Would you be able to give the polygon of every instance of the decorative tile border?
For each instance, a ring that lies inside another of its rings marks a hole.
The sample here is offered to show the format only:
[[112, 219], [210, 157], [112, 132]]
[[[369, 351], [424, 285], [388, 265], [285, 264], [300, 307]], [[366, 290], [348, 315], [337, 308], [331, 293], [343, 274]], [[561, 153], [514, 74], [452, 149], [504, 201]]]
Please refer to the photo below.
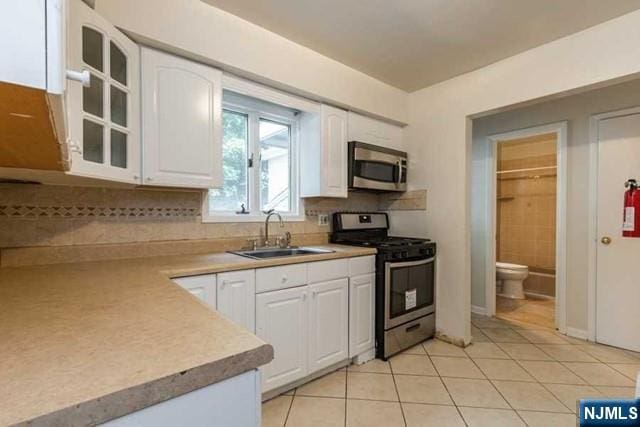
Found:
[[0, 206], [0, 217], [9, 218], [89, 218], [93, 217], [110, 218], [141, 218], [194, 217], [200, 216], [200, 209], [196, 208], [170, 207], [112, 207], [90, 206], [44, 206], [20, 205]]

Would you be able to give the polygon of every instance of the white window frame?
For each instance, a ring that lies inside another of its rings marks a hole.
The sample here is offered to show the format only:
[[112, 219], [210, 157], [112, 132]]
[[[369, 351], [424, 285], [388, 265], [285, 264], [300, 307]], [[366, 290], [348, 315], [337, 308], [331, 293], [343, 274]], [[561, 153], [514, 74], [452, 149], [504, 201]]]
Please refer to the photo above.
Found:
[[222, 109], [243, 114], [248, 116], [248, 155], [253, 154], [254, 166], [248, 169], [247, 183], [249, 196], [248, 207], [252, 211], [248, 214], [239, 214], [235, 211], [218, 211], [210, 209], [210, 191], [203, 192], [202, 203], [202, 222], [206, 223], [219, 222], [263, 222], [267, 216], [260, 210], [260, 201], [259, 182], [260, 178], [259, 139], [254, 137], [259, 131], [259, 119], [270, 120], [290, 126], [290, 195], [291, 211], [287, 213], [281, 213], [282, 220], [292, 222], [305, 220], [304, 201], [299, 195], [300, 181], [299, 164], [300, 160], [299, 139], [300, 132], [299, 127], [299, 120], [288, 117], [272, 112], [265, 111], [257, 105], [253, 106], [250, 102], [241, 104], [227, 101], [223, 103]]

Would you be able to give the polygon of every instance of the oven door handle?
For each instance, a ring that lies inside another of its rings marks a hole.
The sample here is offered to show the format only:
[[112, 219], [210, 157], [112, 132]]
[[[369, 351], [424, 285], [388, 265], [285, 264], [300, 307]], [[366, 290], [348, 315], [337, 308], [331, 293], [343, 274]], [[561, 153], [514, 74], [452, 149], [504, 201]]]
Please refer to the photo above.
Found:
[[387, 261], [386, 263], [389, 267], [390, 268], [395, 268], [408, 267], [415, 266], [432, 263], [435, 262], [435, 256], [430, 258], [413, 261], [403, 262], [391, 262]]

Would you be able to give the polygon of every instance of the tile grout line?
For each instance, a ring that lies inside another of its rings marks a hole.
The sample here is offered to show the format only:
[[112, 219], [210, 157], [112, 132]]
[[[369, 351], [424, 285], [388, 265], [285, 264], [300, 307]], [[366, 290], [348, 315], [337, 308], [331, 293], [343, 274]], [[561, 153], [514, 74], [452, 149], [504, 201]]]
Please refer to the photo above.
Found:
[[[394, 389], [395, 389], [403, 420], [405, 427], [407, 426], [406, 417], [404, 413], [404, 410], [397, 385], [394, 372], [393, 370], [393, 366], [390, 360], [389, 359], [388, 363], [394, 385]], [[424, 349], [420, 343], [421, 349], [422, 347], [424, 352]], [[429, 362], [431, 363], [430, 359]], [[428, 354], [427, 357], [428, 359]]]
[[294, 391], [294, 395], [291, 396], [291, 401], [289, 405], [289, 407], [286, 414], [284, 422], [283, 427], [286, 427], [287, 422], [292, 408], [295, 397], [295, 389]]
[[344, 412], [345, 410], [344, 417], [344, 426], [346, 427], [347, 425], [347, 415], [348, 407], [347, 409], [348, 397], [348, 378], [349, 370], [348, 372], [348, 367], [349, 366], [345, 367], [345, 384], [344, 405]]
[[509, 401], [498, 388], [488, 377], [477, 364], [473, 358], [471, 358], [471, 360], [474, 365], [485, 377], [486, 379], [489, 383], [494, 389], [502, 398], [505, 402], [511, 409], [511, 410], [515, 412], [516, 416], [523, 422], [525, 426], [529, 425], [522, 417]]
[[[546, 387], [522, 365], [518, 359], [513, 358], [512, 360], [522, 369], [526, 372], [533, 378], [534, 382], [538, 384], [546, 391], [558, 402], [563, 406], [561, 407], [567, 408], [571, 413], [576, 414], [569, 408], [559, 399]], [[521, 420], [527, 425], [528, 425], [517, 410], [515, 409], [498, 388], [495, 384], [493, 380], [489, 380], [493, 387], [494, 387], [507, 403], [516, 413]], [[515, 331], [517, 333], [521, 336], [536, 348], [538, 349], [548, 356], [554, 361], [559, 362], [545, 352], [539, 348], [525, 336]], [[499, 348], [499, 343], [495, 342]], [[491, 336], [487, 338], [491, 340]], [[507, 355], [511, 357], [510, 353]]]

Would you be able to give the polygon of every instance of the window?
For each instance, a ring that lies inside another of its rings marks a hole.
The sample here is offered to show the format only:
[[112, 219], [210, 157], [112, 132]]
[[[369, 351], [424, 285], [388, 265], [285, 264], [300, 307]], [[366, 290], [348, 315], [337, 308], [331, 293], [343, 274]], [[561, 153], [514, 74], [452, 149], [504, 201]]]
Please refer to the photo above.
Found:
[[263, 101], [225, 91], [223, 101], [222, 123], [223, 127], [223, 188], [209, 190], [208, 200], [209, 216], [215, 219], [231, 218], [235, 220], [251, 220], [262, 216], [264, 211], [273, 209], [288, 217], [297, 217], [300, 209], [297, 193], [297, 157], [296, 142], [297, 128], [296, 111]]

